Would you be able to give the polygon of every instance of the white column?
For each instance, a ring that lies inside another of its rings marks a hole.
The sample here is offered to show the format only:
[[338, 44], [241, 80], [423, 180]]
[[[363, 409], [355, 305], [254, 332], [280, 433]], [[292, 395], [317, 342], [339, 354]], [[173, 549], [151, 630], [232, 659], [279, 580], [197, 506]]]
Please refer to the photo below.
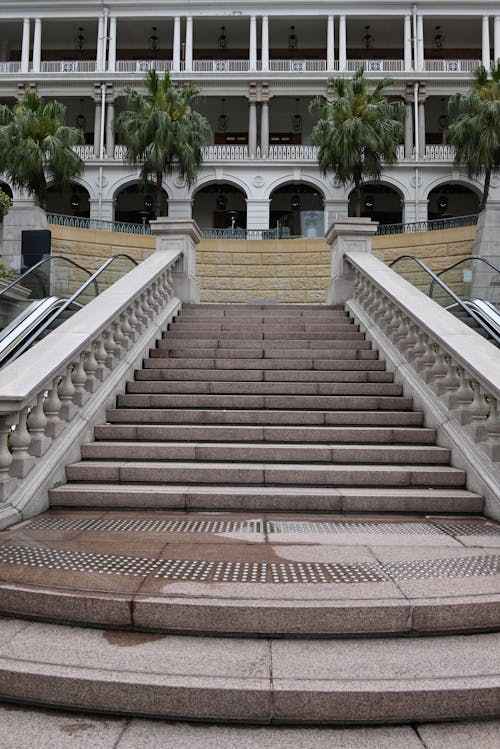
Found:
[[256, 101], [249, 101], [249, 123], [248, 127], [249, 139], [249, 154], [251, 158], [255, 158], [257, 153], [257, 122]]
[[181, 19], [177, 15], [174, 19], [173, 47], [173, 72], [180, 72], [180, 58], [181, 46], [180, 35], [180, 27]]
[[418, 116], [419, 138], [419, 157], [422, 158], [425, 156], [426, 142], [426, 132], [425, 109], [425, 101], [419, 100], [418, 107]]
[[193, 65], [193, 19], [191, 15], [186, 18], [185, 50], [185, 71], [192, 71]]
[[110, 17], [109, 42], [108, 65], [108, 70], [111, 72], [115, 72], [116, 68], [116, 51], [117, 21], [116, 17]]
[[261, 105], [261, 154], [262, 158], [267, 158], [269, 155], [269, 101], [263, 101]]
[[35, 21], [34, 31], [33, 52], [32, 69], [34, 73], [40, 73], [41, 55], [41, 43], [42, 27], [42, 23], [40, 18], [36, 18]]
[[346, 16], [342, 14], [339, 18], [339, 70], [341, 71], [345, 70], [347, 66], [346, 47]]
[[21, 72], [26, 74], [29, 70], [30, 39], [30, 18], [24, 18], [23, 21], [22, 47], [21, 60]]
[[335, 53], [334, 50], [334, 16], [329, 15], [327, 21], [327, 71], [330, 72], [334, 70]]
[[490, 45], [489, 22], [489, 16], [483, 16], [482, 21], [482, 64], [488, 71], [490, 68], [491, 61], [490, 58]]
[[269, 31], [268, 16], [262, 16], [262, 43], [261, 64], [261, 68], [264, 72], [269, 70]]
[[414, 137], [413, 132], [413, 109], [411, 101], [405, 101], [405, 123], [404, 142], [405, 158], [408, 159], [412, 158], [413, 154], [413, 141]]
[[411, 39], [412, 35], [411, 28], [411, 16], [405, 14], [404, 21], [404, 71], [412, 71], [412, 50]]
[[417, 54], [416, 69], [421, 72], [424, 68], [424, 44], [423, 21], [423, 16], [418, 14], [417, 19]]
[[98, 20], [98, 34], [97, 43], [96, 64], [96, 68], [97, 72], [102, 72], [104, 69], [103, 48], [104, 34], [104, 19], [101, 15]]
[[114, 132], [113, 125], [115, 114], [114, 115], [115, 109], [114, 101], [111, 99], [108, 103], [107, 111], [106, 132], [106, 156], [109, 158], [113, 158], [114, 152]]
[[94, 152], [96, 158], [100, 158], [100, 141], [101, 119], [101, 103], [100, 99], [95, 99], [95, 108], [94, 131]]
[[494, 60], [497, 64], [500, 60], [500, 16], [495, 16], [494, 21]]
[[251, 16], [250, 21], [250, 28], [249, 51], [249, 63], [250, 71], [257, 71], [257, 49], [256, 26], [256, 16]]

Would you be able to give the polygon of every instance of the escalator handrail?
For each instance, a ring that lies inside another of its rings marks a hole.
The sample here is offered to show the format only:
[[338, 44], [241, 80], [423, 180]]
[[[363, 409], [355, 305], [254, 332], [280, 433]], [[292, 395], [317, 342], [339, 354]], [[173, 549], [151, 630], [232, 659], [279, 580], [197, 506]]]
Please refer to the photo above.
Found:
[[93, 283], [96, 285], [97, 295], [99, 294], [97, 280], [100, 274], [105, 271], [110, 264], [118, 258], [125, 258], [131, 261], [136, 267], [138, 263], [134, 258], [124, 253], [120, 253], [107, 259], [76, 292], [75, 292], [49, 317], [45, 321], [29, 338], [27, 338], [15, 353], [5, 364], [11, 363], [15, 359], [25, 352], [56, 319]]
[[488, 335], [492, 337], [497, 345], [500, 345], [500, 337], [473, 310], [467, 308], [462, 299], [445, 284], [425, 263], [415, 256], [411, 255], [403, 255], [388, 264], [391, 268], [400, 260], [408, 259], [412, 260], [424, 270], [436, 284], [437, 284], [455, 301], [457, 305], [467, 313]]
[[5, 286], [0, 292], [0, 297], [44, 264], [57, 260], [62, 260], [74, 266], [88, 275], [90, 280], [93, 274], [88, 270], [73, 260], [64, 256], [54, 255], [43, 259], [28, 269], [22, 274]]
[[[466, 262], [479, 260], [484, 263], [494, 270], [500, 274], [500, 268], [493, 263], [480, 256], [468, 256], [470, 257], [463, 258], [457, 261], [451, 265], [436, 274], [439, 277], [449, 271], [453, 269]], [[429, 293], [432, 298], [432, 293], [434, 285], [434, 279], [430, 284]]]

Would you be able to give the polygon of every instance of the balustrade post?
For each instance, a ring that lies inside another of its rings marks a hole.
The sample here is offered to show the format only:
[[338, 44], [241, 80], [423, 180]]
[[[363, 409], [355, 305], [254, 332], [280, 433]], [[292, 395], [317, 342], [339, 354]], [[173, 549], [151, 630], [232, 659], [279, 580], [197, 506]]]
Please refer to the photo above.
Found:
[[9, 444], [12, 426], [16, 423], [18, 419], [17, 414], [2, 414], [0, 417], [0, 501], [5, 500], [11, 492], [15, 484], [10, 472], [12, 461], [12, 456]]
[[46, 451], [51, 444], [51, 440], [45, 433], [47, 422], [47, 418], [45, 414], [43, 405], [45, 397], [45, 392], [43, 391], [38, 394], [36, 402], [31, 411], [27, 420], [27, 424], [31, 437], [31, 442], [29, 449], [30, 454], [36, 457], [41, 457]]
[[11, 475], [17, 478], [24, 478], [29, 472], [35, 463], [37, 458], [29, 454], [29, 449], [31, 442], [31, 436], [27, 427], [27, 420], [29, 412], [28, 406], [20, 412], [18, 424], [15, 429], [11, 432], [10, 439], [10, 445], [12, 453], [12, 458], [10, 470]]
[[196, 223], [191, 219], [182, 219], [162, 217], [150, 222], [152, 234], [156, 236], [156, 251], [177, 250], [182, 251], [182, 268], [175, 268], [173, 272], [174, 286], [176, 295], [182, 302], [198, 302], [200, 297], [199, 285], [196, 279], [196, 255], [195, 248], [201, 239], [201, 232]]
[[361, 218], [346, 218], [334, 222], [326, 233], [325, 238], [331, 249], [331, 281], [327, 293], [327, 304], [340, 304], [345, 302], [353, 296], [354, 290], [354, 275], [353, 270], [345, 261], [345, 252], [360, 252], [367, 253], [371, 252], [371, 237], [376, 233], [378, 224], [365, 217]]

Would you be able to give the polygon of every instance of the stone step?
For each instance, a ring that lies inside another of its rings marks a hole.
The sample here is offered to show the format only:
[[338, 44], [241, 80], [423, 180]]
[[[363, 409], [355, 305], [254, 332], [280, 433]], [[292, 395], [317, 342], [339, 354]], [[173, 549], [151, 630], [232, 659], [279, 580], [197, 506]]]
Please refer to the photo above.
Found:
[[242, 511], [300, 512], [387, 513], [441, 513], [468, 514], [482, 512], [483, 500], [481, 496], [469, 491], [452, 487], [442, 488], [405, 487], [401, 488], [353, 487], [328, 488], [320, 487], [289, 487], [183, 485], [121, 484], [117, 485], [96, 482], [87, 484], [66, 484], [50, 490], [51, 506], [80, 510], [89, 508], [110, 509], [196, 510], [222, 512], [227, 510]]
[[53, 707], [176, 720], [237, 721], [248, 723], [332, 723], [417, 722], [425, 719], [444, 720], [482, 718], [498, 716], [498, 684], [500, 637], [497, 633], [415, 638], [383, 638], [310, 641], [195, 637], [79, 628], [45, 623], [4, 620], [0, 622], [0, 674], [3, 700]]
[[403, 487], [442, 486], [465, 487], [465, 471], [449, 466], [420, 465], [362, 464], [323, 465], [288, 463], [261, 463], [237, 462], [172, 461], [167, 464], [153, 461], [90, 460], [66, 465], [67, 481], [166, 483], [246, 485], [319, 486]]
[[179, 322], [170, 325], [168, 330], [164, 332], [164, 337], [184, 338], [205, 336], [210, 338], [214, 337], [224, 339], [230, 339], [236, 336], [241, 339], [290, 340], [300, 339], [309, 340], [313, 338], [317, 340], [333, 339], [344, 335], [356, 337], [359, 332], [359, 326], [352, 323], [340, 323], [336, 325], [285, 325], [281, 326], [273, 325], [254, 325], [250, 326], [237, 324], [223, 324], [183, 323]]
[[106, 424], [94, 427], [94, 436], [95, 440], [140, 440], [144, 442], [159, 441], [186, 441], [225, 442], [230, 441], [260, 443], [322, 443], [381, 444], [435, 444], [436, 434], [434, 429], [421, 427], [283, 427], [187, 425], [181, 424], [170, 426], [157, 424], [142, 426], [132, 425]]
[[243, 334], [237, 337], [235, 332], [223, 333], [207, 332], [203, 336], [201, 330], [194, 333], [176, 333], [169, 331], [163, 333], [162, 337], [157, 343], [157, 348], [168, 348], [172, 346], [185, 345], [187, 341], [190, 347], [235, 349], [242, 348], [255, 348], [259, 346], [266, 348], [301, 348], [326, 349], [345, 348], [347, 343], [355, 342], [355, 348], [371, 348], [370, 344], [366, 342], [364, 334], [359, 332], [344, 332], [328, 336], [324, 335], [319, 339], [315, 333], [288, 334], [288, 338], [279, 332], [266, 337], [262, 334], [256, 333]]
[[141, 424], [217, 424], [236, 425], [240, 424], [255, 425], [346, 426], [421, 426], [423, 422], [423, 413], [414, 411], [342, 411], [314, 411], [262, 409], [258, 410], [244, 409], [238, 410], [216, 409], [189, 409], [185, 408], [159, 409], [116, 408], [107, 410], [107, 421], [112, 423]]
[[126, 386], [126, 394], [221, 394], [230, 395], [234, 394], [277, 395], [360, 395], [401, 396], [403, 391], [400, 384], [388, 382], [343, 382], [339, 383], [293, 382], [258, 382], [218, 381], [214, 382], [206, 381], [166, 381], [156, 380], [154, 381], [129, 381]]
[[149, 358], [143, 359], [143, 367], [157, 369], [206, 369], [233, 370], [288, 370], [341, 371], [372, 370], [386, 371], [385, 362], [377, 359], [376, 352], [372, 351], [348, 352], [349, 356], [343, 357], [340, 352], [338, 358], [325, 358], [321, 356], [312, 358], [304, 359], [292, 358], [288, 359], [274, 358], [225, 358], [167, 357], [165, 351], [160, 350], [155, 353], [154, 349]]
[[277, 348], [272, 345], [268, 348], [262, 346], [247, 348], [194, 348], [177, 346], [161, 340], [156, 347], [150, 350], [150, 357], [161, 357], [194, 359], [195, 358], [206, 359], [211, 358], [228, 360], [263, 359], [306, 359], [317, 358], [322, 360], [335, 359], [378, 359], [378, 353], [370, 349], [371, 343], [360, 341], [347, 348], [344, 341], [341, 348], [323, 349], [295, 348]]
[[381, 370], [360, 369], [355, 371], [333, 370], [329, 371], [309, 370], [290, 370], [226, 369], [222, 370], [210, 369], [159, 369], [148, 368], [135, 371], [134, 376], [136, 381], [170, 380], [197, 381], [256, 382], [331, 383], [386, 382], [391, 384], [394, 380], [394, 373]]
[[188, 303], [184, 302], [182, 305], [182, 310], [189, 310], [202, 311], [214, 309], [216, 310], [237, 311], [275, 310], [308, 311], [344, 311], [344, 305], [340, 304], [333, 305], [313, 303], [296, 304], [278, 303], [255, 303], [251, 302], [235, 303], [228, 303], [224, 302], [214, 303]]
[[412, 398], [404, 396], [362, 395], [251, 395], [199, 394], [195, 393], [191, 394], [174, 393], [169, 395], [161, 394], [127, 394], [119, 395], [117, 399], [117, 408], [159, 409], [180, 408], [267, 409], [354, 410], [410, 410], [412, 406]]
[[381, 447], [366, 445], [343, 445], [339, 446], [302, 444], [291, 445], [276, 443], [264, 445], [230, 442], [216, 444], [201, 442], [178, 442], [100, 441], [81, 445], [82, 460], [115, 460], [194, 461], [275, 462], [305, 462], [319, 464], [342, 464], [346, 463], [379, 464], [444, 465], [449, 463], [450, 453], [448, 449], [432, 445], [424, 446], [415, 446], [385, 445]]
[[299, 321], [324, 322], [334, 321], [349, 317], [349, 312], [340, 309], [334, 310], [288, 310], [284, 311], [278, 310], [258, 310], [254, 311], [236, 310], [197, 310], [192, 309], [179, 312], [178, 319], [189, 322], [200, 320], [225, 320], [253, 323], [279, 322], [291, 323]]

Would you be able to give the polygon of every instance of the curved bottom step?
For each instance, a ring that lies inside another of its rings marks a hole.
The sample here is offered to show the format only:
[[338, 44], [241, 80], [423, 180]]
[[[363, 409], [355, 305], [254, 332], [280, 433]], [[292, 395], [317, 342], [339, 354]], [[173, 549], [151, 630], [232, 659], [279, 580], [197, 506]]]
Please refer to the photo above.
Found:
[[0, 698], [44, 706], [171, 719], [260, 723], [389, 723], [498, 717], [500, 701], [500, 634], [491, 634], [391, 640], [280, 641], [170, 636], [82, 629], [4, 619], [0, 621]]

